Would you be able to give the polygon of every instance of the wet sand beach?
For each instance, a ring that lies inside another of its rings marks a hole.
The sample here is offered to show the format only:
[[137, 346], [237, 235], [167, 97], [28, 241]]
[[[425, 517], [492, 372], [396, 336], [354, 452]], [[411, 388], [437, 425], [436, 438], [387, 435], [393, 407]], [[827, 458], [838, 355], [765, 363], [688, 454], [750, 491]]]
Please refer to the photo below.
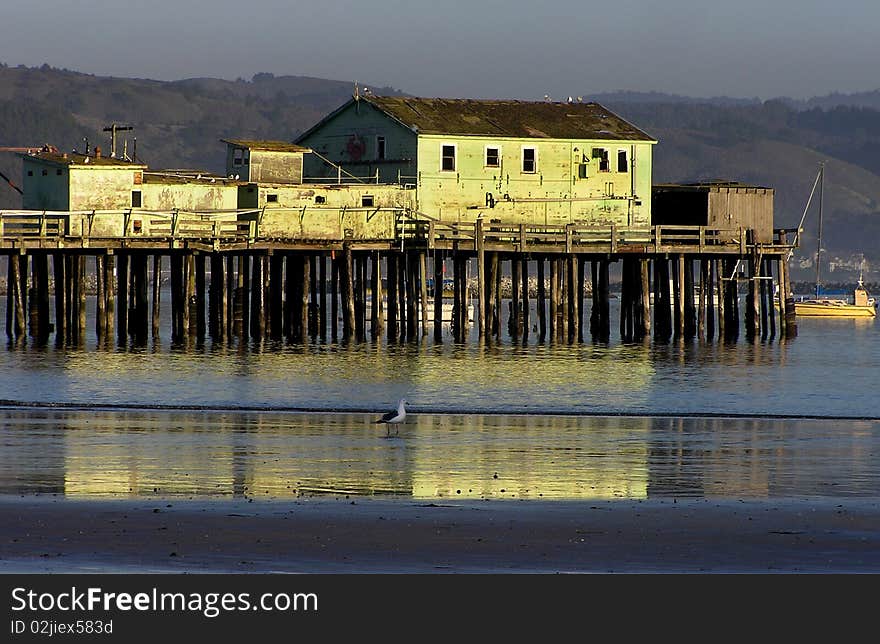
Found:
[[48, 495], [18, 497], [7, 495], [0, 498], [0, 572], [107, 573], [149, 572], [176, 573], [807, 573], [880, 573], [880, 499], [724, 500], [693, 499], [566, 501], [491, 500], [433, 501], [344, 497], [262, 501], [165, 498], [84, 500]]

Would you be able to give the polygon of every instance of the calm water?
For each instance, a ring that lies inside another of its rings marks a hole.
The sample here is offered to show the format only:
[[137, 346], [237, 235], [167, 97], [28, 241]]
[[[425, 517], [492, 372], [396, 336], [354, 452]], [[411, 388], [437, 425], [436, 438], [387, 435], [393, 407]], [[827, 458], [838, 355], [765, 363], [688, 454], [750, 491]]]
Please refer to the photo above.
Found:
[[[613, 329], [610, 344], [550, 345], [531, 340], [523, 346], [507, 339], [490, 346], [426, 340], [410, 345], [213, 345], [210, 340], [184, 350], [172, 349], [165, 338], [145, 348], [99, 349], [91, 335], [82, 348], [10, 346], [0, 350], [0, 398], [8, 404], [0, 412], [0, 494], [53, 492], [85, 496], [179, 494], [203, 496], [298, 496], [318, 494], [389, 494], [416, 497], [568, 498], [669, 496], [740, 497], [880, 496], [880, 407], [877, 403], [880, 325], [873, 321], [800, 319], [797, 339], [733, 344], [694, 342], [622, 345]], [[397, 438], [384, 438], [384, 430], [370, 421], [406, 396], [412, 416]]]

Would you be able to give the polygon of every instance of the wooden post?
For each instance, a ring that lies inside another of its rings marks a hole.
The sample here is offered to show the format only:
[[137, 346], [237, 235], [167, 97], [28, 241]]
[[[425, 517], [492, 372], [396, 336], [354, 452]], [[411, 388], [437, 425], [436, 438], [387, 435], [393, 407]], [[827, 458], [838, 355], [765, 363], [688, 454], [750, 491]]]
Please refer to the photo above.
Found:
[[[97, 339], [100, 344], [105, 339], [106, 327], [106, 299], [105, 270], [104, 265], [106, 256], [101, 254], [95, 254], [96, 313], [95, 330]], [[59, 333], [58, 321], [59, 321], [59, 311], [58, 300], [59, 292], [63, 294], [63, 288], [58, 288], [59, 283], [58, 276], [58, 257], [57, 253], [53, 259], [53, 265], [55, 272], [55, 281], [56, 287], [55, 291], [56, 303], [56, 337], [62, 337]], [[61, 299], [63, 301], [63, 295]]]
[[[14, 327], [15, 289], [13, 285], [12, 278], [13, 274], [12, 269], [12, 253], [7, 256], [7, 273], [6, 296], [6, 334], [8, 339], [14, 339]], [[57, 254], [56, 257], [56, 284], [58, 284], [57, 279]], [[56, 305], [56, 316], [59, 310]], [[55, 289], [57, 294], [58, 288]]]
[[550, 288], [549, 319], [550, 323], [549, 328], [549, 335], [552, 343], [557, 343], [559, 338], [558, 323], [559, 293], [558, 264], [556, 257], [552, 257], [549, 261], [550, 275], [549, 274]]
[[224, 294], [224, 298], [226, 315], [226, 337], [231, 340], [236, 335], [235, 326], [235, 308], [237, 299], [236, 294], [237, 282], [235, 272], [235, 262], [236, 256], [230, 253], [226, 257], [226, 278], [225, 283], [226, 289]]
[[462, 317], [461, 306], [461, 281], [460, 276], [461, 270], [459, 252], [453, 252], [453, 279], [452, 324], [451, 323], [453, 337], [455, 342], [460, 342], [461, 336]]
[[725, 308], [726, 302], [726, 292], [724, 274], [724, 270], [725, 262], [719, 258], [713, 261], [714, 267], [715, 279], [717, 286], [717, 302], [718, 316], [717, 314], [718, 329], [717, 336], [720, 341], [726, 339], [726, 328], [725, 330], [726, 316]]
[[194, 280], [195, 316], [195, 331], [196, 337], [200, 340], [204, 339], [206, 331], [206, 257], [202, 252], [193, 257], [195, 272]]
[[252, 338], [259, 340], [263, 337], [265, 330], [265, 275], [264, 271], [266, 255], [255, 255], [252, 259], [252, 266], [250, 312], [250, 327], [249, 331]]
[[182, 323], [183, 329], [183, 333], [188, 337], [192, 337], [196, 335], [197, 329], [197, 300], [195, 296], [195, 258], [193, 252], [187, 252], [184, 258], [183, 289], [183, 295], [182, 310], [184, 318]]
[[343, 282], [342, 289], [343, 293], [344, 313], [343, 338], [346, 342], [350, 341], [355, 328], [354, 282], [354, 273], [353, 256], [349, 241], [344, 243], [343, 277], [342, 275]]
[[86, 320], [86, 303], [87, 299], [86, 292], [86, 260], [85, 255], [79, 255], [77, 258], [78, 292], [77, 290], [78, 305], [77, 338], [80, 343], [85, 340]]
[[419, 263], [417, 254], [413, 252], [408, 252], [407, 259], [406, 302], [407, 318], [407, 341], [413, 341], [418, 335], [418, 322], [419, 318], [417, 310], [417, 283], [418, 279]]
[[398, 302], [398, 311], [400, 322], [400, 340], [406, 340], [409, 327], [409, 310], [407, 304], [407, 287], [408, 269], [407, 255], [400, 253], [398, 264], [398, 277], [397, 281], [398, 291], [396, 295]]
[[545, 264], [544, 257], [542, 256], [537, 258], [536, 274], [537, 282], [536, 289], [538, 325], [538, 331], [539, 341], [545, 341], [547, 330], [547, 326], [545, 270]]
[[311, 334], [309, 330], [311, 291], [311, 269], [312, 263], [308, 255], [303, 254], [300, 259], [301, 263], [301, 284], [299, 289], [301, 298], [300, 307], [300, 318], [299, 322], [301, 341], [305, 344], [308, 340]]
[[18, 292], [17, 290], [18, 304], [17, 318], [20, 310], [20, 336], [24, 338], [27, 334], [27, 320], [29, 309], [29, 297], [28, 274], [29, 257], [22, 253], [19, 257]]
[[475, 223], [475, 240], [477, 267], [478, 315], [477, 325], [478, 329], [478, 337], [482, 339], [488, 335], [487, 330], [487, 286], [486, 282], [487, 276], [485, 262], [485, 241], [483, 231], [483, 219], [478, 217]]
[[497, 251], [489, 253], [489, 261], [487, 281], [486, 306], [486, 337], [496, 336], [498, 332], [498, 318], [499, 314], [496, 304], [498, 300], [498, 285], [499, 259]]
[[[231, 301], [229, 296], [230, 286], [230, 266], [233, 260], [231, 255], [220, 255], [220, 260], [218, 264], [219, 271], [217, 276], [218, 282], [218, 308], [220, 324], [219, 334], [222, 339], [227, 340], [231, 334], [231, 326], [230, 307]], [[279, 314], [279, 323], [282, 317]]]
[[579, 329], [580, 313], [579, 309], [581, 300], [578, 294], [579, 274], [579, 258], [575, 253], [568, 256], [568, 282], [569, 286], [568, 291], [569, 312], [568, 321], [568, 340], [570, 344], [576, 341], [580, 333]]
[[37, 330], [36, 337], [39, 343], [43, 344], [48, 340], [50, 325], [50, 305], [49, 282], [49, 255], [45, 252], [41, 252], [34, 255], [33, 264], [37, 302]]
[[161, 302], [161, 269], [162, 257], [158, 254], [153, 254], [152, 270], [153, 277], [152, 282], [152, 308], [151, 327], [152, 336], [154, 340], [160, 338]]
[[[326, 341], [327, 335], [327, 257], [323, 253], [318, 256], [319, 279], [319, 337], [322, 342]], [[378, 251], [376, 255], [378, 258]]]
[[[434, 289], [433, 293], [434, 303], [434, 338], [435, 342], [442, 342], [443, 304], [444, 274], [443, 267], [444, 267], [442, 251], [435, 249], [433, 258], [434, 280]], [[485, 316], [485, 301], [481, 300], [480, 308], [481, 310], [481, 315]]]
[[709, 286], [707, 261], [702, 258], [699, 261], [699, 293], [697, 317], [697, 335], [700, 339], [705, 337], [706, 319], [707, 290]]
[[9, 255], [9, 265], [7, 289], [13, 293], [14, 323], [14, 334], [16, 338], [22, 338], [26, 333], [25, 310], [24, 306], [25, 298], [24, 291], [21, 280], [21, 257], [25, 257], [15, 253]]
[[[126, 253], [121, 253], [117, 255], [117, 289], [119, 305], [119, 309], [117, 319], [117, 340], [120, 345], [127, 345], [128, 331], [129, 297], [129, 255]], [[76, 306], [74, 302], [71, 302], [72, 307]]]
[[[66, 291], [64, 287], [66, 276], [64, 254], [59, 252], [52, 255], [52, 267], [55, 277], [55, 338], [58, 343], [63, 343], [67, 335], [67, 304]], [[98, 337], [103, 338], [107, 332], [107, 310], [104, 301], [98, 299], [98, 318], [96, 322], [99, 328]], [[107, 298], [104, 294], [107, 282], [103, 255], [96, 255], [94, 259], [99, 260], [102, 273], [100, 294]], [[7, 318], [13, 312], [10, 306], [6, 312]]]
[[522, 340], [525, 344], [528, 339], [530, 328], [530, 303], [529, 282], [528, 261], [525, 255], [521, 258], [521, 271], [520, 271], [522, 283], [521, 289], [522, 311], [521, 317], [522, 335]]
[[715, 329], [716, 284], [715, 273], [715, 262], [711, 259], [706, 260], [706, 331], [705, 336], [708, 341], [714, 339]]
[[421, 311], [421, 323], [422, 327], [421, 334], [424, 337], [428, 335], [428, 302], [427, 279], [427, 259], [425, 250], [418, 253], [419, 261], [419, 270], [418, 281], [420, 288], [419, 298]]
[[388, 341], [392, 341], [397, 340], [398, 332], [397, 281], [398, 279], [398, 268], [397, 270], [398, 258], [396, 252], [392, 250], [387, 256], [387, 324], [386, 328]]
[[510, 313], [508, 323], [508, 331], [513, 339], [518, 339], [520, 332], [520, 267], [518, 258], [511, 255], [511, 290]]
[[677, 338], [684, 336], [685, 322], [685, 300], [684, 277], [684, 256], [680, 254], [676, 256], [676, 269], [673, 276], [673, 286], [675, 303], [674, 326], [675, 324], [674, 335]]
[[105, 259], [104, 267], [105, 269], [105, 277], [104, 281], [106, 296], [106, 317], [105, 338], [109, 339], [112, 338], [115, 321], [116, 299], [116, 283], [114, 277], [116, 270], [116, 256], [108, 254]]
[[319, 317], [319, 310], [323, 307], [323, 303], [319, 300], [317, 254], [313, 253], [308, 255], [309, 269], [309, 281], [308, 326], [309, 338], [316, 339], [318, 335]]
[[641, 290], [641, 313], [642, 327], [640, 337], [645, 338], [650, 337], [652, 324], [651, 319], [650, 294], [651, 290], [650, 283], [650, 278], [649, 263], [648, 259], [639, 259]]
[[682, 255], [680, 260], [682, 269], [681, 280], [683, 287], [683, 320], [682, 331], [685, 338], [692, 339], [696, 334], [696, 312], [694, 292], [694, 280], [693, 261], [691, 257]]

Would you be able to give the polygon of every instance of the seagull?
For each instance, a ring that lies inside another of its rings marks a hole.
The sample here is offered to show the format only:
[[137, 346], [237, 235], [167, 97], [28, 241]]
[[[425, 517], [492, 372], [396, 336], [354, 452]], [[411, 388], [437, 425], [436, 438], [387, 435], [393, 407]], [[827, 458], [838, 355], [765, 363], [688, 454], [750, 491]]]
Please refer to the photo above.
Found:
[[[376, 420], [374, 424], [378, 423], [382, 423], [389, 425], [388, 430], [388, 434], [390, 437], [390, 425], [393, 424], [397, 425], [402, 423], [405, 421], [406, 415], [405, 405], [407, 401], [404, 399], [400, 399], [395, 410], [385, 413], [380, 419]], [[395, 433], [395, 434], [399, 433], [399, 427]]]

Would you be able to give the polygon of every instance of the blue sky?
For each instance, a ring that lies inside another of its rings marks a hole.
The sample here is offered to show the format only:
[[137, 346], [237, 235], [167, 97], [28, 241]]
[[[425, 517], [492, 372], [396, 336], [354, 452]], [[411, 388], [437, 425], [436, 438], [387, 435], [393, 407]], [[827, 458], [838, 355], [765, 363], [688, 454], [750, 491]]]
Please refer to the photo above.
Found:
[[233, 79], [261, 72], [309, 76], [391, 86], [409, 93], [425, 96], [541, 99], [546, 93], [555, 98], [617, 90], [658, 91], [696, 96], [803, 97], [880, 89], [880, 37], [880, 2], [863, 0], [815, 1], [740, 0], [722, 5], [692, 0], [637, 1], [536, 0], [359, 0], [267, 0], [194, 2], [161, 0], [133, 3], [117, 0], [44, 0], [34, 3], [7, 3], [0, 15], [0, 63], [35, 66], [45, 63], [87, 73], [166, 80], [203, 76]]

